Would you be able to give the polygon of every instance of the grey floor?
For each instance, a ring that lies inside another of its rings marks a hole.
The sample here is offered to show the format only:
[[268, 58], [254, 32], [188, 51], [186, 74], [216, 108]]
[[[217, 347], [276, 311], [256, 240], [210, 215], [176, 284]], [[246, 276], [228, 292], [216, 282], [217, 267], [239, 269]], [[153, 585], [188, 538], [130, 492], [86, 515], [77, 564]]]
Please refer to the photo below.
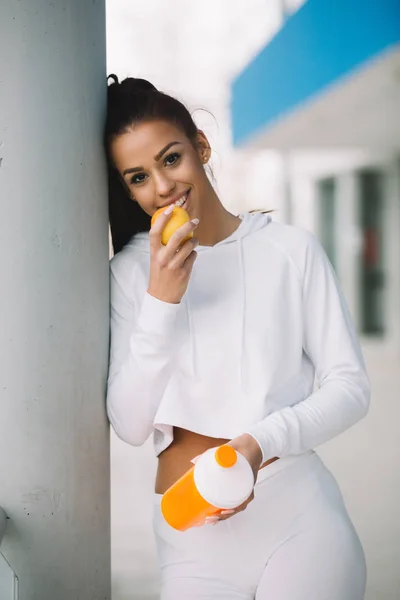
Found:
[[151, 439], [142, 447], [136, 448], [130, 447], [112, 434], [111, 444], [112, 486], [112, 548], [113, 600], [154, 600], [158, 599], [159, 582], [152, 528], [153, 495], [156, 461]]

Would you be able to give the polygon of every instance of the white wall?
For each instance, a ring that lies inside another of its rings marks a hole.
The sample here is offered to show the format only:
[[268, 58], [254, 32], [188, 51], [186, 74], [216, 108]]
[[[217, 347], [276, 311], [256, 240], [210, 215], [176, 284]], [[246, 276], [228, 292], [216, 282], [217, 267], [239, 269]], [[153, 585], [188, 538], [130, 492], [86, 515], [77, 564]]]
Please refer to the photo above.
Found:
[[19, 578], [19, 600], [110, 600], [109, 435], [105, 411], [105, 383], [108, 355], [108, 253], [106, 184], [101, 145], [105, 100], [105, 12], [102, 0], [14, 0], [1, 4], [0, 35], [0, 163], [1, 218], [0, 223], [1, 286], [0, 305], [0, 502], [10, 518], [1, 549]]

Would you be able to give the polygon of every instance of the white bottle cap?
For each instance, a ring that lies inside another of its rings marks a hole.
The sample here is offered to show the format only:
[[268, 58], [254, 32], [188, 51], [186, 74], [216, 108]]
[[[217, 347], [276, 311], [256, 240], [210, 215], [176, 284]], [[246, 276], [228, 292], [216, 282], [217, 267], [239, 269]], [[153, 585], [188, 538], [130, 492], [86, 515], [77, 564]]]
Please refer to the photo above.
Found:
[[194, 470], [194, 482], [198, 491], [208, 503], [222, 509], [233, 509], [245, 502], [252, 493], [254, 486], [254, 475], [249, 463], [241, 453], [237, 452], [230, 446], [224, 445], [217, 448], [212, 448], [203, 453], [196, 462]]

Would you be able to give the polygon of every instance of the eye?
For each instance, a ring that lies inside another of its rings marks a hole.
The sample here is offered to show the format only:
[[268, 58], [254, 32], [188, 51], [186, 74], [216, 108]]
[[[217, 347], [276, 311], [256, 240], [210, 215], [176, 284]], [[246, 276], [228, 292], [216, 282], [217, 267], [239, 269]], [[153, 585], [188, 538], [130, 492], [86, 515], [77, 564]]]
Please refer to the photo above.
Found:
[[145, 173], [140, 173], [133, 175], [130, 181], [131, 184], [139, 184], [144, 182], [146, 177]]
[[177, 163], [181, 157], [181, 155], [180, 154], [175, 152], [169, 155], [165, 158], [164, 163], [167, 166], [171, 166]]

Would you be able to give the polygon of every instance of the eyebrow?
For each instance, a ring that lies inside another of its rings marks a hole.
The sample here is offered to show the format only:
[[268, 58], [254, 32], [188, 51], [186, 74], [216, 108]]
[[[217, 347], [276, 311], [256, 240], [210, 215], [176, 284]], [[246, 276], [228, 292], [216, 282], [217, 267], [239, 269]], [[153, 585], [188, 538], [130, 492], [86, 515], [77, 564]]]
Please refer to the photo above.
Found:
[[[177, 141], [173, 141], [169, 143], [163, 148], [163, 149], [154, 156], [154, 161], [159, 161], [164, 154], [173, 146], [178, 144], [182, 144], [181, 142]], [[144, 167], [140, 166], [139, 167], [129, 168], [124, 170], [123, 173], [123, 177], [127, 174], [143, 171]]]

